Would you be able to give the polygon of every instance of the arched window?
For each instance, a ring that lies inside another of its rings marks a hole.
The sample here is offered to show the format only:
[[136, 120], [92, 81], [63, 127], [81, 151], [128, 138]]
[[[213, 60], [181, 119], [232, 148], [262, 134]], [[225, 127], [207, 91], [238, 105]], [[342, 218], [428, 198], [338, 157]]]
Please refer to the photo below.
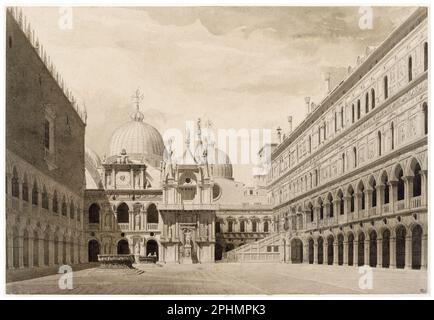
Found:
[[159, 222], [159, 218], [158, 211], [155, 204], [150, 204], [147, 210], [147, 222], [150, 223], [157, 223]]
[[62, 214], [63, 216], [67, 216], [67, 205], [65, 199], [66, 198], [63, 198], [62, 205]]
[[425, 103], [427, 102], [423, 103], [423, 109], [424, 125], [424, 134], [428, 134], [428, 118], [427, 103]]
[[427, 71], [428, 67], [428, 44], [426, 41], [424, 44], [424, 71]]
[[55, 190], [53, 195], [53, 199], [52, 210], [54, 213], [58, 213], [58, 204], [57, 191]]
[[391, 150], [394, 150], [394, 142], [395, 138], [394, 131], [394, 123], [392, 122], [390, 127], [391, 135]]
[[27, 177], [25, 174], [24, 179], [22, 186], [22, 200], [26, 201], [26, 203], [29, 199], [29, 193]]
[[397, 176], [398, 177], [397, 194], [397, 201], [404, 200], [405, 196], [405, 184], [403, 178], [403, 171], [404, 170], [400, 169]]
[[374, 179], [371, 184], [372, 190], [373, 190], [372, 193], [371, 203], [371, 207], [376, 207], [377, 203], [377, 196], [376, 183], [375, 179]]
[[70, 206], [70, 218], [73, 219], [74, 219], [75, 213], [75, 207], [73, 201], [71, 201]]
[[369, 93], [367, 92], [365, 96], [365, 113], [367, 114], [369, 111]]
[[265, 221], [263, 225], [264, 232], [269, 232], [269, 226], [268, 221]]
[[327, 127], [325, 122], [323, 125], [323, 136], [324, 142], [326, 139], [326, 129]]
[[121, 203], [117, 208], [117, 222], [120, 223], [128, 223], [129, 221], [129, 208], [126, 203]]
[[45, 186], [45, 184], [43, 188], [42, 199], [42, 208], [49, 210], [48, 209], [48, 194]]
[[356, 147], [353, 147], [353, 154], [354, 168], [358, 167], [357, 166], [357, 152]]
[[411, 55], [408, 59], [408, 81], [411, 82], [412, 80], [413, 73], [412, 64], [412, 59]]
[[19, 198], [19, 183], [18, 174], [16, 169], [14, 166], [13, 170], [12, 181], [12, 196], [18, 198]]
[[339, 202], [339, 214], [342, 215], [344, 214], [344, 202], [343, 195], [342, 191], [339, 190], [338, 194]]
[[382, 181], [385, 187], [384, 190], [384, 198], [383, 200], [384, 204], [388, 204], [389, 202], [389, 195], [390, 187], [388, 181], [388, 177], [386, 176], [384, 176], [383, 181]]
[[240, 232], [245, 232], [245, 221], [243, 220], [241, 221], [240, 222]]
[[357, 100], [357, 120], [359, 120], [361, 116], [361, 105], [360, 100]]
[[373, 89], [371, 89], [371, 109], [374, 109], [375, 107], [375, 90]]
[[383, 80], [384, 92], [384, 99], [387, 99], [388, 97], [388, 78], [386, 75]]
[[318, 170], [316, 168], [315, 171], [315, 186], [318, 186], [319, 180], [318, 174]]
[[360, 190], [361, 198], [361, 210], [365, 210], [365, 205], [366, 199], [364, 186], [363, 183], [360, 187], [359, 192]]
[[382, 152], [382, 145], [381, 132], [379, 131], [377, 132], [377, 136], [378, 152], [378, 156], [381, 156]]
[[229, 233], [233, 232], [233, 221], [231, 220], [229, 221], [228, 222], [228, 231]]
[[336, 133], [337, 131], [337, 112], [335, 112], [334, 117], [334, 125], [335, 129], [334, 129]]
[[257, 232], [257, 222], [256, 221], [252, 221], [252, 232]]
[[351, 213], [354, 212], [355, 208], [355, 200], [354, 191], [352, 187], [351, 187], [349, 191], [350, 201], [350, 211]]
[[320, 219], [322, 220], [324, 216], [324, 207], [323, 202], [320, 198], [319, 202], [320, 208]]
[[310, 154], [311, 152], [311, 137], [309, 134], [308, 143], [308, 148]]
[[355, 121], [355, 108], [353, 103], [352, 105], [352, 123], [356, 122]]
[[88, 217], [89, 223], [99, 223], [100, 219], [100, 208], [98, 204], [94, 203], [89, 207], [88, 213]]
[[414, 170], [413, 187], [413, 197], [416, 197], [421, 195], [421, 169], [419, 163], [417, 163]]
[[314, 212], [313, 207], [311, 203], [309, 203], [309, 208], [310, 218], [310, 222], [313, 222], [314, 220]]
[[346, 172], [345, 171], [345, 153], [342, 153], [342, 173]]
[[341, 111], [340, 115], [341, 113], [341, 127], [344, 127], [344, 110], [342, 106]]
[[38, 205], [38, 194], [39, 196], [38, 187], [36, 182], [35, 180], [33, 185], [32, 192], [32, 204], [34, 205]]
[[321, 142], [321, 128], [319, 125], [318, 130], [318, 144], [322, 143]]
[[331, 194], [328, 195], [329, 207], [329, 217], [333, 217], [334, 215], [334, 209], [333, 198]]

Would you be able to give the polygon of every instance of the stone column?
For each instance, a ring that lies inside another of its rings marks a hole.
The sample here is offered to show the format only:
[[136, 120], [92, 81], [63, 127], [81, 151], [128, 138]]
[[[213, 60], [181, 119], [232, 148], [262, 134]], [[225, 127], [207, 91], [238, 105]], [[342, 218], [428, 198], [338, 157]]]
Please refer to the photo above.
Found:
[[390, 255], [390, 267], [388, 268], [395, 269], [396, 267], [396, 237], [392, 236], [394, 237], [390, 237], [389, 251]]
[[413, 176], [405, 176], [403, 177], [404, 183], [404, 194], [405, 208], [410, 208], [410, 200], [412, 196], [413, 184]]
[[344, 241], [343, 244], [343, 264], [344, 266], [348, 266], [348, 241]]
[[397, 201], [397, 185], [398, 181], [394, 180], [392, 180], [388, 183], [390, 184], [389, 195], [389, 201], [391, 208], [390, 207], [390, 212], [395, 212], [395, 204]]
[[303, 264], [309, 264], [309, 248], [308, 241], [307, 243], [303, 245]]
[[365, 212], [365, 216], [369, 216], [370, 214], [370, 210], [372, 207], [372, 199], [373, 189], [371, 188], [369, 188], [365, 190], [366, 194]]
[[336, 238], [333, 245], [334, 256], [333, 254], [333, 265], [338, 265], [338, 255], [339, 257], [338, 242]]
[[[13, 263], [13, 250], [14, 252], [13, 243], [13, 239], [12, 234], [8, 233], [7, 236], [7, 265], [8, 269], [12, 269], [14, 268]], [[10, 190], [9, 188], [8, 190]]]
[[407, 235], [405, 239], [405, 269], [412, 269], [412, 239], [411, 235]]
[[54, 238], [50, 238], [49, 243], [49, 266], [52, 266], [58, 263], [54, 259], [54, 251], [55, 243]]
[[318, 264], [318, 244], [317, 239], [314, 239], [314, 260], [313, 264]]
[[377, 207], [376, 211], [378, 215], [382, 215], [383, 213], [382, 207], [384, 202], [384, 191], [386, 186], [383, 184], [379, 184], [376, 186], [377, 194]]
[[347, 221], [349, 221], [348, 216], [349, 211], [350, 213], [350, 204], [351, 196], [346, 195], [346, 196], [343, 197], [344, 205], [344, 211], [346, 212], [344, 212], [347, 217]]
[[421, 268], [422, 270], [426, 270], [427, 269], [427, 265], [428, 247], [427, 238], [427, 234], [423, 234], [425, 235], [422, 235], [422, 239], [421, 258]]
[[369, 265], [370, 255], [370, 240], [366, 239], [365, 238], [364, 245], [364, 265]]
[[323, 265], [328, 265], [328, 243], [327, 239], [324, 239], [323, 244]]
[[24, 253], [23, 236], [21, 232], [20, 233], [18, 238], [19, 252], [19, 269], [24, 268], [24, 261], [23, 256], [24, 258]]
[[358, 267], [358, 240], [354, 239], [353, 244], [353, 266]]
[[29, 235], [28, 242], [28, 260], [29, 268], [32, 268], [34, 265], [34, 258], [33, 254], [34, 246], [34, 235]]
[[383, 247], [382, 238], [377, 238], [377, 268], [381, 268], [382, 266], [382, 249]]

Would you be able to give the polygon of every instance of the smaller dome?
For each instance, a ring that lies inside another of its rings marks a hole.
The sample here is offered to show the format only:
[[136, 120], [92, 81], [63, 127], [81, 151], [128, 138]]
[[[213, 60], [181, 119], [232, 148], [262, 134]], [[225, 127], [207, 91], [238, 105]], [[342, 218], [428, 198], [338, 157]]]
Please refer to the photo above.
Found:
[[212, 147], [208, 147], [207, 154], [207, 160], [211, 167], [211, 174], [214, 178], [218, 178], [233, 179], [233, 168], [229, 157], [226, 153], [222, 151], [217, 148]]
[[98, 155], [91, 149], [86, 146], [85, 149], [85, 169], [86, 189], [95, 189], [102, 188], [102, 182], [100, 174], [98, 170], [101, 166], [101, 161]]
[[100, 167], [101, 165], [101, 161], [99, 157], [96, 152], [95, 152], [87, 146], [85, 146], [85, 161], [89, 161], [89, 164], [96, 168]]

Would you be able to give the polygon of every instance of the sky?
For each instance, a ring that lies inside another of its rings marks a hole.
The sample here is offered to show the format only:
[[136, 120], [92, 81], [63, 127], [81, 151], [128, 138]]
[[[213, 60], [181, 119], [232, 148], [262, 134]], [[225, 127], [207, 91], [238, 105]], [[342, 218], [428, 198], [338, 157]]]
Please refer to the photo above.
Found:
[[[274, 137], [276, 127], [280, 126], [284, 132], [288, 129], [287, 117], [292, 115], [294, 129], [306, 115], [304, 97], [308, 96], [318, 104], [327, 93], [325, 75], [329, 73], [336, 84], [345, 76], [349, 66], [355, 66], [357, 57], [364, 54], [367, 46], [377, 46], [401, 23], [410, 15], [415, 7], [372, 7], [372, 28], [362, 29], [359, 24], [362, 15], [356, 7], [73, 7], [71, 11], [54, 7], [25, 7], [23, 11], [43, 46], [80, 104], [85, 103], [87, 110], [86, 144], [102, 157], [107, 151], [111, 135], [117, 127], [130, 120], [129, 116], [136, 108], [131, 97], [138, 87], [145, 95], [140, 107], [145, 116], [145, 121], [164, 133], [166, 129], [177, 128], [183, 132], [187, 121], [194, 121], [198, 118], [211, 121], [214, 129], [271, 129]], [[234, 179], [251, 184], [252, 165], [234, 165]]]

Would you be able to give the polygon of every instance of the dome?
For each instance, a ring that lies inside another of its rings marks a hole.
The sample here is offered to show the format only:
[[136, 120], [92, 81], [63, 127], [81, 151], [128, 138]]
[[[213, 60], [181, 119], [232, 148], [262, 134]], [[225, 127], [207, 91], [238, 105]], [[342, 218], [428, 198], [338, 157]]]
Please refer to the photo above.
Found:
[[97, 168], [101, 166], [101, 161], [99, 157], [96, 152], [93, 151], [93, 150], [86, 146], [85, 149], [85, 161], [88, 162], [89, 162], [89, 164], [95, 168]]
[[208, 162], [211, 167], [211, 173], [212, 177], [217, 178], [233, 179], [233, 170], [232, 165], [230, 159], [228, 155], [222, 151], [216, 148], [212, 147], [208, 147], [207, 158]]
[[138, 110], [130, 116], [132, 120], [122, 125], [115, 130], [111, 138], [107, 157], [109, 161], [120, 154], [124, 150], [125, 150], [130, 160], [150, 163], [153, 167], [158, 167], [163, 156], [164, 148], [163, 140], [157, 129], [143, 121], [144, 117], [143, 113]]

